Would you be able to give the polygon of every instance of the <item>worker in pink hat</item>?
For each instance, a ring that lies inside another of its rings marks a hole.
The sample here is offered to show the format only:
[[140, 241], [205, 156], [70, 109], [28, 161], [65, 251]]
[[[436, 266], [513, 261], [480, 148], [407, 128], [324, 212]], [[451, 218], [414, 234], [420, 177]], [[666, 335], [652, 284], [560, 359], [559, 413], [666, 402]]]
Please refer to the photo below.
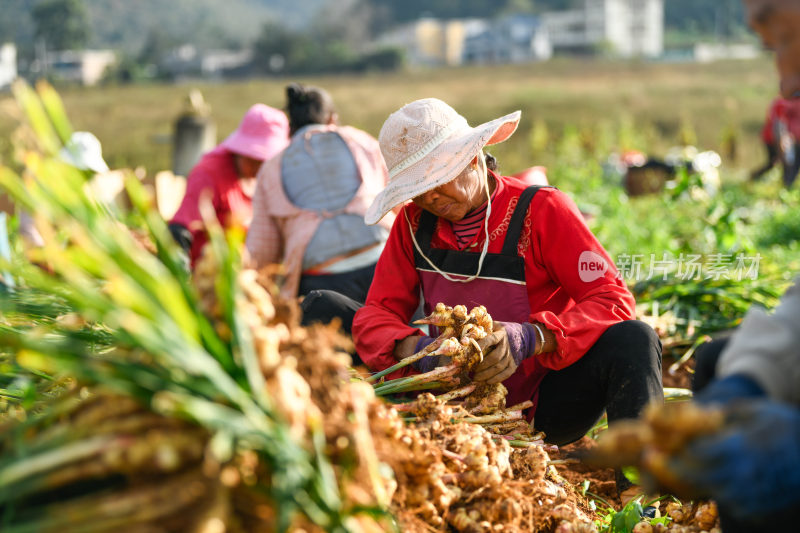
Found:
[[208, 195], [221, 225], [226, 228], [239, 227], [247, 232], [252, 216], [252, 197], [255, 189], [256, 175], [263, 162], [268, 160], [283, 150], [289, 143], [289, 129], [287, 116], [280, 110], [260, 103], [252, 106], [247, 112], [236, 130], [219, 145], [202, 157], [189, 174], [185, 196], [178, 210], [170, 222], [169, 227], [176, 240], [188, 253], [193, 267], [208, 239], [199, 209], [201, 196]]

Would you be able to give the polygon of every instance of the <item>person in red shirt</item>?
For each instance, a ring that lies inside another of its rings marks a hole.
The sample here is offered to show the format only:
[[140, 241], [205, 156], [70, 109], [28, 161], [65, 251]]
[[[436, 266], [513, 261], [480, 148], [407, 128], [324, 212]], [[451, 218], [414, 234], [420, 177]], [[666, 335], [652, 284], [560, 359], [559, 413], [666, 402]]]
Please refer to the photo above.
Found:
[[207, 241], [207, 237], [200, 210], [200, 203], [202, 195], [208, 195], [219, 222], [225, 228], [240, 227], [246, 232], [252, 219], [252, 198], [256, 183], [256, 175], [262, 163], [282, 151], [289, 144], [289, 132], [288, 119], [282, 111], [260, 103], [252, 106], [247, 112], [236, 130], [218, 146], [204, 155], [189, 173], [186, 191], [181, 204], [169, 224], [170, 230], [176, 240], [187, 252], [193, 267]]
[[[527, 414], [552, 444], [565, 444], [581, 438], [606, 411], [611, 424], [623, 418], [635, 418], [647, 403], [662, 400], [661, 344], [651, 327], [635, 319], [634, 300], [606, 251], [592, 234], [572, 200], [557, 188], [529, 184], [501, 175], [487, 165], [483, 147], [504, 141], [515, 131], [521, 114], [517, 112], [472, 128], [464, 118], [443, 101], [431, 98], [409, 103], [386, 119], [378, 140], [389, 170], [389, 183], [369, 208], [364, 221], [373, 225], [394, 208], [412, 200], [401, 208], [377, 266], [365, 305], [353, 307], [352, 332], [359, 358], [374, 372], [387, 368], [431, 342], [432, 338], [408, 324], [421, 299], [428, 314], [439, 301], [447, 305], [485, 306], [495, 321], [495, 331], [480, 341], [485, 359], [474, 370], [473, 379], [490, 383], [503, 382], [509, 391], [509, 405], [530, 399], [535, 404]], [[391, 375], [389, 379], [429, 370], [437, 364], [436, 358], [428, 357]], [[308, 296], [329, 303], [338, 296], [317, 294]], [[618, 477], [618, 489], [625, 488], [625, 480]]]
[[766, 163], [751, 173], [751, 179], [758, 180], [780, 161], [783, 171], [782, 179], [786, 188], [791, 188], [800, 170], [800, 100], [777, 97], [771, 104], [761, 135], [767, 154], [768, 159]]

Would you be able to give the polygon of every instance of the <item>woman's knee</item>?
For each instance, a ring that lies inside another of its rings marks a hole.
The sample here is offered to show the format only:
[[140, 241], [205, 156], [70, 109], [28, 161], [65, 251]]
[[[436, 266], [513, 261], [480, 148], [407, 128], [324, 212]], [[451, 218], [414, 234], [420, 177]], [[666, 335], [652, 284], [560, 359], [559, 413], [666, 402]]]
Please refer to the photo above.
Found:
[[330, 323], [335, 317], [341, 320], [343, 329], [346, 333], [350, 333], [355, 312], [361, 307], [361, 304], [346, 296], [334, 291], [328, 290], [313, 290], [306, 295], [301, 304], [302, 315], [302, 324], [307, 325], [314, 323]]
[[625, 320], [612, 325], [607, 329], [606, 333], [625, 342], [639, 343], [653, 345], [661, 345], [658, 337], [653, 328], [645, 322], [638, 320]]
[[601, 339], [614, 345], [613, 353], [623, 357], [632, 357], [640, 359], [645, 355], [649, 356], [653, 364], [661, 365], [661, 356], [662, 346], [657, 334], [651, 326], [639, 320], [626, 320], [613, 325], [605, 332]]

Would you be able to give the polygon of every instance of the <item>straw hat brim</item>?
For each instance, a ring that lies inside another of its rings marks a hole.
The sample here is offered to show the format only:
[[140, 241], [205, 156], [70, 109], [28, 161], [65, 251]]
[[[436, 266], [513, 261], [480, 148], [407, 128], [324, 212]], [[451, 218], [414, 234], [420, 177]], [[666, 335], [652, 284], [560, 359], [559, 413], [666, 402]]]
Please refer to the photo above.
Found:
[[466, 127], [453, 133], [421, 160], [405, 169], [392, 178], [386, 187], [377, 195], [365, 214], [365, 222], [370, 225], [376, 224], [393, 208], [413, 198], [451, 181], [459, 175], [483, 147], [505, 141], [513, 134], [519, 123], [521, 112], [517, 111], [475, 127]]

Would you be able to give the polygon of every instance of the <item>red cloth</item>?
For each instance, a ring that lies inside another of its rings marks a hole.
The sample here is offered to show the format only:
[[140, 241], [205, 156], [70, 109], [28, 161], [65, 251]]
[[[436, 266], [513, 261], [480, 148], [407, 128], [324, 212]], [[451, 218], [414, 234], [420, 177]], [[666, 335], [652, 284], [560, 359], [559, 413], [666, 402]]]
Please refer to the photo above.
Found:
[[251, 198], [244, 191], [237, 173], [232, 153], [219, 146], [205, 154], [189, 173], [185, 195], [171, 222], [185, 226], [192, 234], [193, 239], [190, 257], [193, 267], [208, 239], [199, 210], [199, 201], [203, 194], [210, 194], [210, 198], [219, 222], [225, 228], [240, 227], [246, 232], [252, 218], [252, 207]]
[[516, 178], [529, 185], [550, 185], [546, 173], [546, 167], [540, 166], [533, 166], [512, 175], [512, 177]]
[[[528, 211], [517, 251], [525, 259], [527, 291], [531, 309], [530, 322], [543, 322], [557, 337], [558, 351], [535, 356], [545, 368], [557, 370], [567, 367], [582, 357], [610, 325], [635, 317], [634, 299], [623, 280], [619, 278], [613, 262], [586, 225], [574, 202], [565, 194], [555, 189], [542, 189], [535, 196]], [[414, 265], [414, 248], [407, 220], [411, 221], [414, 232], [421, 212], [419, 207], [409, 202], [397, 217], [383, 252], [377, 264], [374, 278], [365, 305], [355, 315], [352, 331], [358, 354], [372, 371], [382, 370], [397, 362], [392, 355], [396, 342], [412, 335], [422, 335], [421, 330], [407, 325], [419, 302], [420, 281]], [[526, 184], [514, 178], [496, 176], [498, 185], [489, 223], [490, 240], [488, 249], [489, 253], [500, 253], [514, 207]], [[579, 263], [584, 252], [593, 252], [605, 260], [608, 270], [596, 280], [582, 281]], [[451, 223], [439, 223], [432, 240], [432, 247], [458, 250]], [[480, 231], [468, 249], [481, 250], [486, 234]], [[391, 379], [416, 373], [410, 366], [386, 377]], [[469, 283], [463, 289], [469, 292]]]
[[767, 118], [761, 133], [762, 140], [767, 144], [771, 145], [776, 143], [775, 135], [776, 131], [776, 123], [782, 122], [795, 141], [800, 141], [800, 100], [797, 99], [789, 100], [778, 97], [773, 101], [768, 112]]

